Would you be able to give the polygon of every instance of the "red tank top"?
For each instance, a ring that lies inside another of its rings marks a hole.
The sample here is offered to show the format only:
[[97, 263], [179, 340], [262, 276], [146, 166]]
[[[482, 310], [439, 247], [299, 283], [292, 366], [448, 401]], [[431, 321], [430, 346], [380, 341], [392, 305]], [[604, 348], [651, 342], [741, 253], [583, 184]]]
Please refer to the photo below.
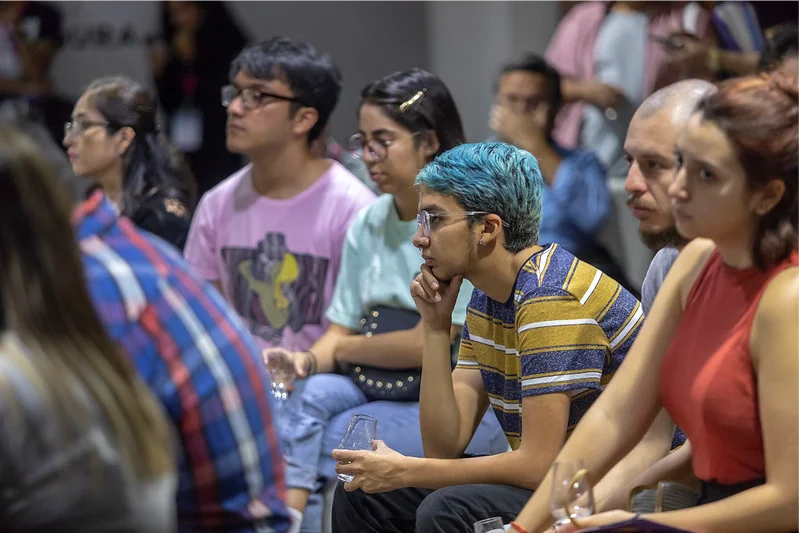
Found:
[[662, 403], [674, 421], [686, 434], [692, 445], [694, 473], [701, 480], [729, 484], [765, 477], [764, 451], [758, 407], [757, 384], [749, 346], [750, 333], [758, 303], [768, 283], [776, 274], [799, 263], [796, 250], [783, 262], [762, 272], [754, 268], [739, 270], [726, 266], [718, 252], [713, 251], [689, 293], [682, 319], [667, 352], [659, 377], [659, 390]]

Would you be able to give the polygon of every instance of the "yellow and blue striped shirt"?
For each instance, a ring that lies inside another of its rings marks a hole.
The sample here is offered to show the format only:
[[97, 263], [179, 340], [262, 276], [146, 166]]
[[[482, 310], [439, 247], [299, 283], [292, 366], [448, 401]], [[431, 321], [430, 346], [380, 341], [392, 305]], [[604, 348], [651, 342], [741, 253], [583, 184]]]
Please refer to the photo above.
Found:
[[506, 302], [497, 302], [478, 289], [473, 291], [462, 336], [458, 368], [480, 370], [490, 402], [512, 448], [517, 450], [522, 436], [522, 401], [524, 397], [567, 391], [571, 396], [568, 431], [573, 429], [618, 368], [643, 324], [644, 316], [640, 303], [618, 283], [591, 265], [581, 261], [555, 243], [531, 256], [519, 271], [511, 299]]

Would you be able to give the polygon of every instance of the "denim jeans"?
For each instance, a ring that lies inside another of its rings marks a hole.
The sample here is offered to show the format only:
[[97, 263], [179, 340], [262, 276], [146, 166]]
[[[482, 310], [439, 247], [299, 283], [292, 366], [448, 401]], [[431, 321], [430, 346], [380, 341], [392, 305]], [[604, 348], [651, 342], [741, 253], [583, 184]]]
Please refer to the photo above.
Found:
[[[313, 492], [320, 490], [328, 482], [336, 479], [335, 464], [330, 452], [337, 447], [353, 413], [369, 414], [378, 420], [376, 437], [403, 455], [421, 457], [423, 453], [420, 429], [418, 402], [368, 401], [360, 390], [348, 377], [334, 374], [319, 374], [296, 383], [296, 390], [278, 413], [278, 428], [287, 462], [286, 481], [287, 488], [303, 488]], [[492, 411], [485, 414], [465, 454], [490, 455], [507, 451], [507, 441]], [[317, 533], [321, 530], [321, 509], [313, 509], [322, 502], [320, 497], [310, 498], [305, 514], [302, 531]]]

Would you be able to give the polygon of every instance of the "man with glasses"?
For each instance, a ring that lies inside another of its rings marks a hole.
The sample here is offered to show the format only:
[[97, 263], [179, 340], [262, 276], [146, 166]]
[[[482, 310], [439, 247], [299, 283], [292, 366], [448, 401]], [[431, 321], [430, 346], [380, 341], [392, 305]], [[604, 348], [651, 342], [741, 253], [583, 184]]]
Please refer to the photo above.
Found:
[[315, 156], [311, 144], [321, 135], [337, 102], [341, 86], [340, 73], [329, 57], [321, 55], [309, 44], [278, 37], [245, 48], [231, 64], [230, 84], [222, 89], [222, 103], [227, 109], [227, 150], [248, 156], [252, 162], [205, 194], [197, 207], [184, 255], [195, 271], [218, 287], [239, 312], [263, 348], [278, 346], [297, 351], [306, 351], [328, 326], [324, 313], [330, 301], [339, 269], [344, 236], [355, 213], [373, 200], [374, 194], [340, 164]]
[[[333, 524], [336, 532], [469, 532], [476, 521], [497, 516], [507, 522], [513, 519], [545, 476], [564, 441], [618, 369], [644, 322], [640, 303], [617, 282], [556, 244], [538, 245], [544, 183], [534, 156], [502, 142], [458, 146], [441, 155], [419, 172], [419, 228], [414, 239], [425, 261], [410, 288], [423, 322], [424, 342], [419, 416], [426, 458], [403, 457], [378, 440], [373, 451], [334, 450], [338, 473], [356, 476], [352, 482], [339, 485], [334, 499]], [[461, 458], [488, 406], [495, 412], [512, 451], [492, 456]], [[475, 287], [467, 312], [457, 367], [451, 372], [448, 347], [452, 311], [463, 279], [468, 279]]]

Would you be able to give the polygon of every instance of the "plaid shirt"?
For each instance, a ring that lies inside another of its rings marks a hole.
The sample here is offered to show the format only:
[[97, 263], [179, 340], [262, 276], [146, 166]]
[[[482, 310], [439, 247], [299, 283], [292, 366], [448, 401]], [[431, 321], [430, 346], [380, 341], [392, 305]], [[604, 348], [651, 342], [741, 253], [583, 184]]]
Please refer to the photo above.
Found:
[[74, 220], [91, 296], [108, 332], [131, 356], [140, 374], [161, 401], [179, 433], [180, 442], [177, 505], [180, 532], [282, 532], [288, 530], [289, 520], [285, 501], [284, 466], [270, 410], [267, 388], [269, 383], [259, 352], [250, 334], [215, 289], [192, 275], [177, 251], [159, 239], [135, 228], [129, 220], [122, 218], [99, 191], [75, 211]]

